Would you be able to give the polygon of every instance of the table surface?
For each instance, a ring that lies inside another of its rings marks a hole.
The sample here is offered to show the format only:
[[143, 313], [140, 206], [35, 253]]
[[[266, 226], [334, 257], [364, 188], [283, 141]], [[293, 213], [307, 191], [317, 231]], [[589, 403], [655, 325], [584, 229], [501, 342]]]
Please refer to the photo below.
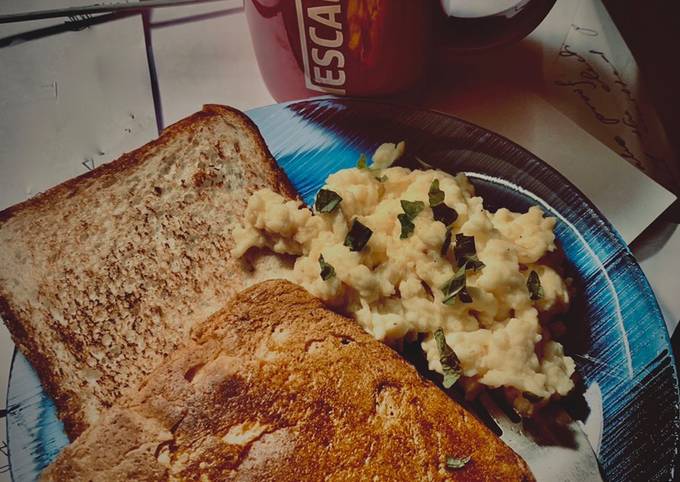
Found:
[[[223, 103], [245, 110], [274, 102], [261, 77], [253, 51], [240, 0], [226, 0], [218, 3], [153, 10], [147, 16], [132, 15], [82, 30], [53, 33], [49, 29], [62, 21], [0, 26], [0, 138], [0, 210], [151, 140], [163, 127], [197, 110], [203, 103]], [[644, 100], [644, 85], [638, 79], [635, 63], [598, 0], [559, 0], [548, 18], [529, 38], [502, 51], [443, 61], [435, 73], [412, 91], [393, 97], [391, 101], [447, 112], [496, 131], [517, 142], [557, 168], [591, 198], [624, 235], [654, 289], [671, 333], [680, 320], [679, 273], [680, 269], [680, 208], [667, 208], [675, 197], [645, 176], [650, 175], [670, 189], [678, 193], [677, 174], [669, 167], [674, 159], [658, 129], [647, 138], [628, 141], [634, 157], [621, 152], [615, 138], [624, 134], [593, 123], [591, 112], [567, 89], [554, 87], [580, 71], [571, 70], [564, 48], [586, 52], [607, 50], [610, 62], [618, 62], [618, 72], [634, 91], [648, 125], [654, 127], [659, 121]], [[3, 406], [11, 344], [3, 326], [0, 332], [0, 406]], [[7, 0], [0, 8], [0, 14], [52, 6], [45, 0]], [[672, 160], [656, 164], [636, 153], [644, 151], [650, 139], [657, 149], [650, 158]], [[598, 101], [609, 108], [621, 100], [602, 96]], [[606, 174], [593, 175], [593, 162]], [[582, 40], [584, 29], [598, 34]], [[4, 464], [0, 453], [0, 481]], [[585, 58], [596, 67], [597, 59]], [[59, 4], [83, 4], [74, 0]]]

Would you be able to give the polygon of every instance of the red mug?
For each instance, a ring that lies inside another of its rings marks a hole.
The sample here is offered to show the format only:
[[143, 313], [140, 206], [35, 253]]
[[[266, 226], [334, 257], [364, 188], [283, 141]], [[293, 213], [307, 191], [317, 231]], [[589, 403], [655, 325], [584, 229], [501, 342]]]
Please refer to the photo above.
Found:
[[434, 57], [448, 52], [467, 53], [491, 48], [521, 39], [533, 30], [549, 12], [556, 0], [245, 0], [245, 10], [260, 70], [271, 94], [278, 102], [324, 94], [367, 96], [391, 94], [411, 86], [419, 79]]

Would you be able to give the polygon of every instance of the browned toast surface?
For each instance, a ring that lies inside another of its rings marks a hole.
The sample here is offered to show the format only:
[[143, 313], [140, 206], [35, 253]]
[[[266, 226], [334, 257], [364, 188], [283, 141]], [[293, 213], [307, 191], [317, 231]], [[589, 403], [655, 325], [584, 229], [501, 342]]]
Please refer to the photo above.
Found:
[[0, 213], [0, 312], [16, 344], [36, 369], [48, 393], [53, 397], [70, 438], [74, 438], [120, 397], [184, 342], [191, 325], [219, 309], [228, 297], [249, 283], [243, 263], [231, 258], [232, 228], [239, 223], [249, 193], [265, 186], [293, 199], [295, 192], [273, 160], [254, 124], [243, 114], [231, 108], [211, 105], [166, 129], [158, 139], [122, 157]]
[[[430, 382], [425, 380], [393, 350], [376, 341], [352, 321], [326, 309], [321, 302], [296, 285], [280, 280], [261, 283], [238, 294], [226, 307], [194, 330], [192, 342], [172, 355], [147, 378], [141, 391], [117, 405], [62, 453], [43, 474], [44, 480], [251, 480], [256, 481], [435, 480], [534, 480], [524, 462], [486, 427]], [[445, 468], [446, 456], [471, 459], [462, 469]]]

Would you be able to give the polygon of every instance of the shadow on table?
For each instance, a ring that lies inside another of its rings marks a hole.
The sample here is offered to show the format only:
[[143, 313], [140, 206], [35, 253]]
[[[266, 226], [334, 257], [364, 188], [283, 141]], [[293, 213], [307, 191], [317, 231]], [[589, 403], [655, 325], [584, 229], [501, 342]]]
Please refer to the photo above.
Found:
[[[70, 17], [58, 24], [45, 27], [31, 29], [5, 36], [0, 36], [0, 48], [8, 47], [29, 41], [41, 39], [67, 32], [79, 31], [92, 26], [140, 14], [140, 11], [126, 11], [97, 15], [81, 15]], [[149, 23], [150, 28], [161, 28], [216, 18], [242, 12], [244, 6], [219, 9], [198, 14], [191, 14], [167, 20]]]

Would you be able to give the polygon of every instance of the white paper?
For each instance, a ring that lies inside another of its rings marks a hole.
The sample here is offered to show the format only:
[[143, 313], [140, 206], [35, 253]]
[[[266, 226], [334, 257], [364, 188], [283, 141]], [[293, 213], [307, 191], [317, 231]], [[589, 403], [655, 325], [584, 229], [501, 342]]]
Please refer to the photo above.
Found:
[[680, 185], [680, 173], [662, 127], [646, 96], [635, 60], [602, 4], [599, 0], [586, 0], [580, 2], [567, 31], [566, 37], [554, 58], [547, 60], [544, 71], [545, 75], [546, 98], [561, 111], [627, 161], [661, 183], [671, 187]]
[[[0, 210], [116, 157], [145, 143], [157, 135], [141, 21], [138, 15], [74, 32], [66, 32], [0, 49], [0, 184]], [[4, 409], [10, 362], [14, 347], [4, 324], [0, 328], [0, 408]], [[0, 38], [63, 23], [63, 19], [0, 25]], [[0, 14], [54, 7], [51, 1], [17, 1], [0, 3]], [[0, 481], [9, 479], [5, 455], [5, 421], [0, 418]], [[84, 3], [61, 1], [62, 5]]]
[[[0, 49], [0, 94], [2, 115], [0, 121], [0, 155], [0, 208], [6, 207], [112, 159], [147, 142], [157, 135], [140, 17], [135, 16], [73, 32], [68, 32]], [[50, 2], [8, 2], [21, 4], [21, 8], [44, 7]], [[32, 23], [10, 24], [13, 30], [30, 30]], [[0, 26], [0, 38], [9, 30]]]

